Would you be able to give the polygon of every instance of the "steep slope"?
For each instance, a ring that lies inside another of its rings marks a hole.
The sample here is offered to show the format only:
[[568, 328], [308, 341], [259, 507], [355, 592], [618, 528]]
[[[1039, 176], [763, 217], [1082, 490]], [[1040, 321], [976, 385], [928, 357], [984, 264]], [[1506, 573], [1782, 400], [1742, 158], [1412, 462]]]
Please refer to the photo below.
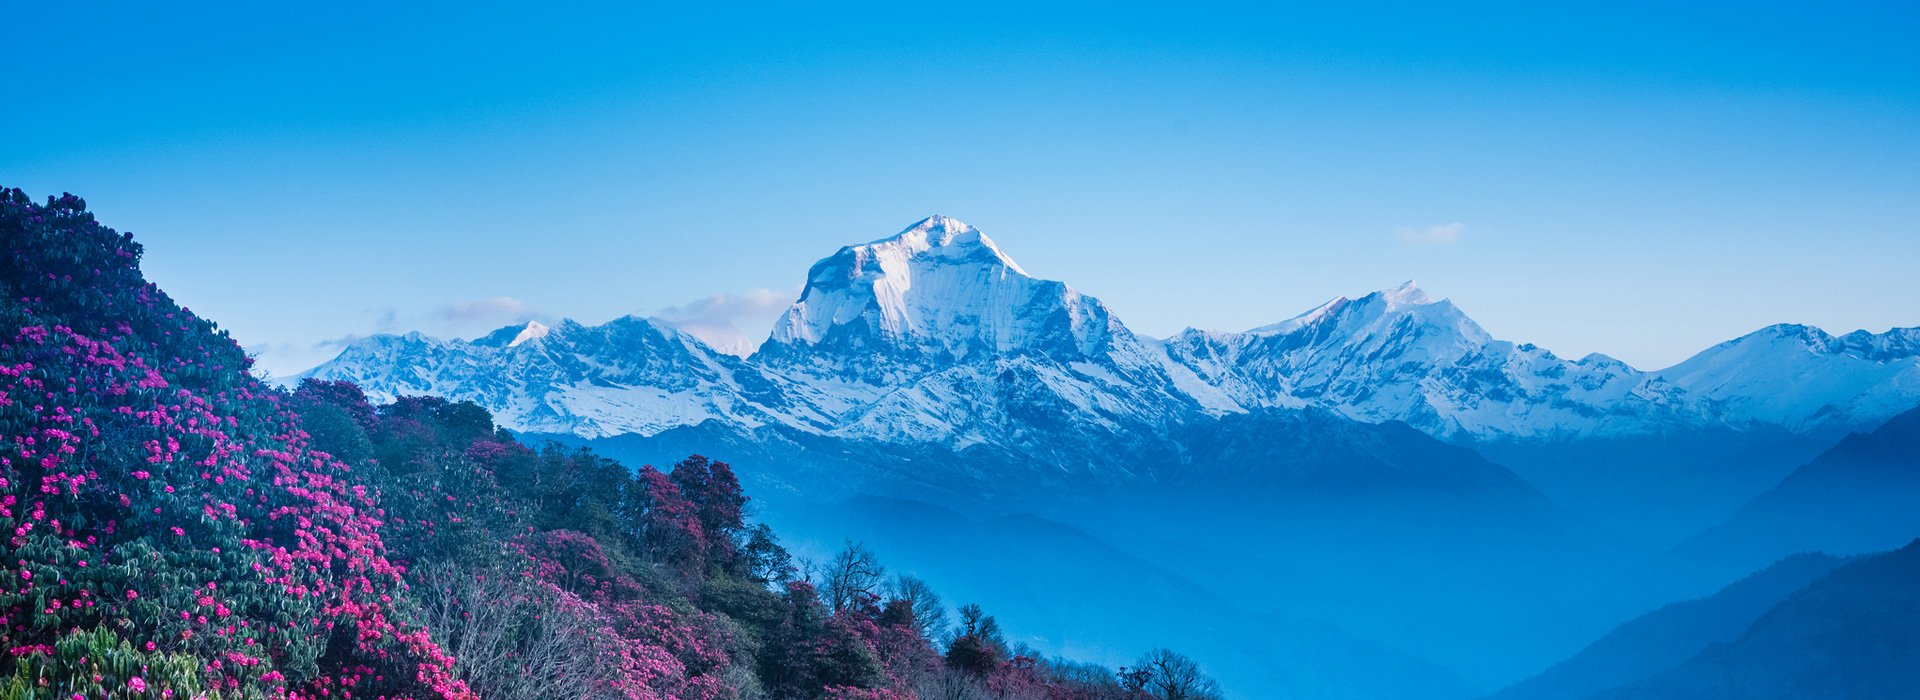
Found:
[[1572, 609], [1556, 592], [1578, 585], [1620, 557], [1611, 538], [1570, 516], [1509, 472], [1463, 447], [1448, 445], [1402, 424], [1364, 424], [1321, 410], [1280, 410], [1231, 415], [1182, 430], [1179, 457], [1145, 472], [1156, 479], [1145, 484], [1071, 493], [1044, 493], [1004, 507], [1067, 522], [1165, 568], [1177, 571], [1237, 601], [1265, 600], [1311, 614], [1434, 661], [1486, 688], [1496, 687], [1562, 657], [1618, 622], [1618, 618], [1594, 619], [1589, 608]]
[[1893, 415], [1920, 404], [1920, 328], [1897, 328], [1878, 335], [1859, 330], [1839, 337], [1809, 326], [1781, 324], [1714, 346], [1677, 365], [1657, 372], [1659, 376], [1718, 406], [1725, 414], [1756, 423], [1778, 425], [1799, 433], [1839, 433], [1870, 428]]
[[888, 238], [841, 249], [811, 267], [802, 293], [749, 361], [726, 355], [651, 319], [624, 318], [599, 327], [518, 325], [474, 341], [444, 341], [413, 335], [365, 338], [307, 376], [363, 381], [376, 396], [434, 393], [476, 400], [516, 429], [584, 436], [649, 435], [714, 419], [744, 434], [768, 426], [853, 440], [1016, 452], [1045, 451], [1056, 461], [1084, 466], [1093, 440], [1144, 450], [1174, 425], [1248, 410], [1320, 407], [1363, 422], [1402, 421], [1438, 438], [1486, 445], [1563, 443], [1596, 438], [1627, 440], [1689, 434], [1824, 439], [1844, 429], [1866, 427], [1920, 401], [1920, 328], [1836, 337], [1802, 326], [1778, 326], [1726, 343], [1672, 368], [1649, 374], [1597, 353], [1572, 361], [1535, 346], [1495, 339], [1456, 306], [1409, 284], [1352, 299], [1340, 297], [1295, 318], [1240, 333], [1188, 330], [1163, 342], [1134, 334], [1101, 302], [1063, 283], [1031, 276], [978, 229], [951, 218], [934, 215]]
[[433, 395], [475, 402], [500, 416], [502, 424], [514, 430], [596, 437], [624, 434], [648, 435], [713, 419], [745, 431], [773, 425], [809, 428], [822, 426], [824, 419], [805, 399], [806, 392], [655, 320], [628, 316], [594, 327], [566, 320], [552, 329], [537, 323], [506, 327], [473, 341], [435, 339], [416, 333], [372, 336], [354, 342], [332, 361], [287, 380], [290, 386], [305, 378], [354, 381], [377, 401], [412, 395]]
[[1746, 503], [1831, 446], [1832, 442], [1775, 430], [1759, 431], [1716, 429], [1546, 442], [1514, 440], [1475, 443], [1472, 448], [1509, 469], [1568, 509], [1655, 548], [1670, 547], [1720, 523]]
[[813, 266], [801, 296], [778, 323], [753, 360], [771, 370], [822, 388], [824, 407], [834, 415], [833, 435], [849, 439], [1043, 454], [1064, 465], [1082, 465], [1111, 450], [1158, 440], [1172, 424], [1237, 408], [1169, 363], [1157, 342], [1134, 335], [1101, 302], [1059, 282], [1031, 277], [977, 229], [951, 218], [934, 215], [887, 239], [845, 248]]
[[[1121, 686], [1111, 669], [1013, 658], [998, 644], [974, 644], [966, 669], [949, 663], [914, 617], [915, 603], [888, 597], [828, 608], [812, 583], [801, 580], [775, 534], [747, 518], [748, 497], [727, 465], [695, 456], [664, 470], [633, 469], [586, 452], [533, 448], [497, 432], [490, 415], [470, 404], [414, 396], [376, 407], [351, 383], [315, 381], [281, 393], [249, 374], [246, 353], [214, 324], [179, 306], [139, 272], [140, 244], [95, 222], [79, 199], [67, 195], [37, 206], [18, 190], [0, 188], [0, 530], [5, 579], [0, 595], [0, 698], [436, 699], [586, 698], [677, 700], [761, 697], [818, 699], [932, 697], [932, 689], [1018, 688], [1023, 697], [1119, 697]], [[590, 343], [594, 334], [529, 325], [476, 341], [480, 347], [528, 347], [553, 338]]]
[[1488, 497], [1545, 505], [1547, 500], [1510, 471], [1487, 460], [1471, 450], [1438, 441], [1402, 423], [1361, 423], [1325, 409], [1260, 409], [1184, 426], [1174, 436], [1181, 447], [1178, 457], [1156, 473], [1156, 482], [1202, 493], [1214, 488], [1241, 491], [1250, 487], [1304, 494], [1350, 494], [1367, 492], [1429, 498], [1453, 496]]
[[1319, 405], [1368, 422], [1403, 421], [1435, 436], [1469, 439], [1544, 439], [1655, 432], [1709, 420], [1675, 386], [1599, 354], [1570, 362], [1536, 346], [1495, 340], [1447, 299], [1435, 300], [1410, 282], [1356, 299], [1337, 298], [1295, 318], [1242, 333], [1187, 331], [1167, 341], [1172, 357], [1243, 405], [1259, 406]]
[[1718, 697], [1764, 699], [1838, 699], [1911, 698], [1920, 686], [1920, 586], [1920, 540], [1899, 549], [1847, 564], [1803, 588], [1769, 611], [1735, 640], [1709, 648], [1680, 666], [1643, 681], [1599, 696], [1610, 700]]
[[246, 372], [251, 360], [223, 330], [189, 311], [145, 279], [138, 265], [144, 248], [131, 237], [98, 224], [81, 199], [66, 194], [38, 206], [20, 190], [0, 187], [0, 530], [7, 585], [0, 587], [0, 675], [6, 697], [319, 697], [345, 689], [368, 696], [476, 700], [436, 632], [421, 625], [398, 558], [385, 537], [402, 540], [380, 514], [380, 483], [311, 444], [305, 427], [280, 396]]
[[[482, 339], [442, 341], [415, 334], [364, 339], [304, 377], [354, 380], [377, 398], [424, 393], [471, 400], [496, 412], [504, 425], [524, 433], [618, 439], [619, 451], [637, 456], [669, 455], [692, 440], [739, 446], [760, 445], [789, 457], [764, 487], [798, 493], [824, 486], [838, 496], [848, 489], [978, 499], [1075, 486], [1173, 485], [1202, 490], [1314, 490], [1338, 483], [1345, 492], [1478, 492], [1537, 502], [1539, 497], [1499, 467], [1422, 456], [1379, 459], [1382, 446], [1421, 456], [1428, 438], [1390, 423], [1407, 410], [1434, 405], [1417, 381], [1449, 357], [1486, 357], [1485, 347], [1505, 348], [1515, 357], [1552, 358], [1542, 352], [1498, 344], [1446, 302], [1433, 302], [1411, 286], [1319, 312], [1253, 335], [1230, 373], [1197, 361], [1174, 362], [1167, 345], [1132, 333], [1104, 304], [1060, 282], [1032, 277], [977, 228], [937, 215], [883, 240], [842, 249], [813, 266], [803, 291], [757, 354], [746, 360], [724, 355], [660, 323], [629, 316], [595, 328], [576, 324], [508, 326]], [[1260, 360], [1289, 358], [1281, 344], [1316, 337], [1319, 369], [1352, 364], [1350, 376], [1323, 376], [1310, 392], [1292, 369]], [[1354, 393], [1386, 376], [1402, 382], [1401, 409], [1386, 410]], [[1609, 375], [1601, 389], [1625, 391], [1626, 380]], [[1564, 386], [1536, 382], [1537, 399]], [[1334, 411], [1300, 411], [1338, 398]]]
[[1681, 545], [1672, 555], [1675, 560], [1726, 570], [1800, 551], [1824, 551], [1838, 555], [1884, 550], [1920, 536], [1920, 407], [1897, 416], [1871, 432], [1853, 434], [1797, 470], [1773, 488], [1752, 499], [1726, 521]]
[[984, 355], [997, 356], [1037, 354], [1068, 362], [1090, 359], [1133, 341], [1100, 301], [1085, 297], [1062, 283], [1030, 276], [977, 229], [953, 218], [934, 215], [893, 236], [862, 245], [846, 247], [811, 267], [801, 296], [778, 322], [760, 356], [770, 364], [807, 369], [814, 373], [883, 386], [907, 382], [920, 375]]
[[1703, 599], [1675, 603], [1626, 622], [1575, 655], [1545, 671], [1492, 696], [1493, 700], [1553, 699], [1583, 697], [1632, 683], [1678, 666], [1713, 645], [1735, 641], [1765, 613], [1802, 588], [1842, 565], [1842, 560], [1820, 554], [1803, 554], [1784, 559]]
[[[1254, 602], [1221, 596], [1185, 572], [1162, 567], [1119, 550], [1100, 537], [1057, 522], [1026, 516], [974, 518], [919, 501], [864, 497], [783, 517], [779, 528], [815, 542], [836, 543], [849, 536], [861, 537], [896, 568], [950, 584], [946, 592], [954, 602], [974, 601], [997, 613], [1013, 639], [1043, 650], [1117, 663], [1128, 662], [1133, 647], [1143, 643], [1165, 643], [1195, 654], [1236, 698], [1301, 697], [1324, 698], [1461, 698], [1474, 696], [1473, 686], [1439, 666], [1387, 644], [1359, 637], [1340, 627], [1287, 612], [1264, 613], [1245, 607]], [[1067, 606], [1044, 594], [1048, 591], [1069, 591], [1077, 603]], [[1150, 642], [1140, 642], [1134, 635], [1151, 629], [1157, 636]]]

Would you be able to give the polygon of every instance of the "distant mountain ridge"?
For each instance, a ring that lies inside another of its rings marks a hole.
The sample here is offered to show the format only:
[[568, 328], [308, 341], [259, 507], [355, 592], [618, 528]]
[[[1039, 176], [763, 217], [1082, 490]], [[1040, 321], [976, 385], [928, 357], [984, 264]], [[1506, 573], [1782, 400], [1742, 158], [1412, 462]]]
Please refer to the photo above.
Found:
[[1777, 425], [1795, 432], [1810, 432], [1833, 427], [1857, 430], [1869, 428], [1920, 403], [1920, 328], [1896, 328], [1880, 334], [1858, 331], [1838, 336], [1805, 325], [1777, 324], [1715, 346], [1657, 374], [1730, 415], [1738, 415], [1754, 422]]
[[[981, 232], [957, 220], [936, 215], [891, 238], [845, 249], [813, 266], [803, 291], [750, 362], [821, 391], [822, 401], [836, 418], [831, 435], [884, 442], [935, 443], [959, 446], [992, 443], [1024, 448], [1037, 423], [1050, 425], [1053, 431], [1109, 438], [1159, 433], [1191, 416], [1223, 411], [1181, 384], [1155, 342], [1135, 335], [1101, 302], [1062, 283], [1030, 277]], [[1071, 414], [1070, 424], [1051, 421]]]
[[507, 327], [476, 340], [442, 340], [417, 333], [372, 336], [352, 343], [333, 361], [299, 377], [354, 380], [380, 401], [400, 396], [428, 394], [470, 401], [502, 412], [503, 424], [520, 431], [575, 434], [592, 437], [626, 434], [649, 434], [715, 419], [747, 430], [770, 424], [822, 426], [826, 420], [805, 401], [794, 396], [797, 387], [738, 358], [720, 352], [658, 320], [628, 316], [593, 327], [566, 320], [551, 328], [535, 323]]
[[1920, 403], [1920, 328], [1834, 336], [1799, 326], [1773, 326], [1716, 346], [1672, 368], [1645, 372], [1599, 354], [1571, 361], [1534, 346], [1495, 339], [1448, 300], [1434, 300], [1412, 283], [1353, 299], [1338, 298], [1293, 319], [1239, 333], [1188, 330], [1164, 341], [1133, 334], [1105, 304], [1064, 284], [1031, 276], [976, 227], [935, 215], [891, 237], [842, 249], [813, 266], [801, 294], [751, 359], [725, 355], [657, 320], [626, 316], [601, 326], [516, 324], [471, 342], [386, 334], [356, 341], [337, 358], [298, 376], [353, 380], [377, 398], [430, 393], [479, 402], [515, 430], [597, 437], [652, 434], [713, 420], [743, 432], [769, 428], [883, 443], [1023, 448], [1044, 432], [1109, 437], [1163, 436], [1183, 425], [1235, 413], [1317, 407], [1363, 422], [1402, 421], [1438, 438], [1460, 441], [1529, 441], [1660, 434], [1691, 429], [1773, 429], [1834, 435], [1865, 427]]
[[1912, 541], [1897, 550], [1856, 558], [1798, 590], [1760, 616], [1738, 637], [1710, 646], [1678, 666], [1594, 697], [1610, 699], [1742, 698], [1796, 700], [1820, 699], [1911, 698], [1920, 683], [1920, 646], [1912, 633], [1920, 623], [1920, 590], [1912, 584], [1920, 575], [1920, 541]]
[[1171, 356], [1244, 405], [1319, 405], [1367, 422], [1402, 421], [1440, 438], [1548, 438], [1661, 431], [1714, 420], [1677, 386], [1600, 354], [1569, 362], [1539, 347], [1496, 340], [1448, 300], [1435, 300], [1410, 282], [1356, 299], [1340, 297], [1295, 318], [1242, 333], [1186, 331], [1167, 341]]
[[1519, 700], [1586, 697], [1634, 683], [1679, 666], [1713, 645], [1735, 641], [1758, 619], [1789, 596], [1845, 564], [1846, 560], [1809, 552], [1788, 557], [1723, 588], [1709, 597], [1673, 603], [1622, 624], [1577, 654], [1535, 676], [1491, 696], [1488, 700]]
[[1920, 407], [1891, 418], [1873, 431], [1852, 434], [1788, 475], [1775, 486], [1750, 500], [1723, 522], [1696, 535], [1667, 555], [1690, 565], [1737, 570], [1791, 552], [1816, 550], [1836, 554], [1855, 554], [1892, 548], [1920, 536]]

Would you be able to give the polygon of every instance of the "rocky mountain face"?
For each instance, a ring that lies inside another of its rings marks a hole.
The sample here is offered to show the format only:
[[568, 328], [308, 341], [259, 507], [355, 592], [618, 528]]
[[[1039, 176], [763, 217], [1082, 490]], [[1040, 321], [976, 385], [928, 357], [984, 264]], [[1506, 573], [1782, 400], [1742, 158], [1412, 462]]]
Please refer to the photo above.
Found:
[[1157, 342], [1135, 335], [1101, 302], [1062, 283], [1029, 276], [980, 231], [956, 220], [936, 215], [887, 240], [845, 248], [812, 267], [800, 299], [788, 310], [751, 362], [816, 389], [833, 417], [831, 435], [884, 442], [938, 443], [960, 448], [983, 444], [1034, 449], [1037, 441], [1076, 435], [1112, 440], [1160, 433], [1192, 416], [1220, 413], [1232, 407], [1168, 363]]
[[519, 431], [598, 437], [626, 434], [650, 434], [715, 420], [749, 431], [769, 424], [816, 430], [827, 425], [826, 418], [804, 398], [808, 392], [737, 357], [721, 353], [659, 321], [629, 316], [593, 327], [566, 320], [552, 328], [536, 323], [507, 327], [475, 340], [441, 340], [416, 333], [374, 336], [352, 343], [338, 358], [298, 377], [353, 381], [379, 402], [403, 395], [435, 395], [474, 402], [500, 413], [504, 425]]
[[1167, 341], [1170, 355], [1243, 406], [1321, 406], [1367, 422], [1402, 421], [1438, 437], [1477, 439], [1543, 439], [1654, 432], [1713, 419], [1674, 384], [1598, 354], [1570, 362], [1534, 345], [1495, 340], [1447, 299], [1435, 300], [1411, 282], [1355, 299], [1340, 297], [1295, 318], [1242, 333], [1187, 331]]
[[1870, 429], [1889, 417], [1920, 405], [1920, 328], [1896, 328], [1880, 334], [1858, 331], [1838, 336], [1804, 325], [1779, 324], [1718, 345], [1657, 374], [1721, 414], [1749, 423], [1775, 425], [1800, 433], [1840, 433]]
[[[1747, 451], [1805, 442], [1825, 450], [1837, 432], [1868, 429], [1920, 401], [1911, 330], [1843, 336], [1764, 330], [1662, 371], [1643, 371], [1598, 354], [1571, 360], [1531, 345], [1494, 338], [1459, 308], [1412, 285], [1329, 302], [1292, 319], [1239, 333], [1187, 331], [1165, 340], [1137, 335], [1102, 301], [1025, 271], [979, 230], [951, 218], [931, 217], [889, 238], [841, 249], [809, 269], [802, 293], [751, 358], [723, 354], [661, 321], [627, 316], [601, 326], [518, 324], [474, 340], [442, 340], [416, 335], [368, 337], [304, 376], [355, 381], [376, 398], [431, 393], [480, 403], [511, 430], [559, 437], [635, 464], [664, 462], [697, 451], [737, 462], [769, 515], [803, 527], [813, 507], [842, 513], [863, 494], [907, 499], [975, 514], [1036, 513], [1135, 549], [1131, 554], [1226, 590], [1257, 581], [1249, 596], [1285, 594], [1362, 638], [1379, 639], [1441, 664], [1489, 692], [1538, 671], [1666, 594], [1588, 594], [1587, 586], [1646, 554], [1594, 512], [1652, 521], [1650, 498], [1669, 491], [1666, 472], [1694, 475], [1731, 510], [1797, 465], [1737, 478], [1698, 469], [1700, 461], [1721, 458], [1751, 472]], [[1701, 595], [1770, 560], [1740, 562], [1687, 580]], [[1600, 507], [1571, 510], [1562, 494], [1591, 492], [1608, 484], [1623, 496]], [[1565, 492], [1549, 487], [1553, 468], [1586, 475]], [[1658, 533], [1679, 541], [1715, 517]], [[1690, 498], [1673, 497], [1675, 512], [1702, 511]], [[1572, 621], [1542, 631], [1542, 614]], [[824, 542], [846, 533], [811, 531]]]
[[845, 440], [1038, 455], [1070, 462], [1096, 461], [1119, 450], [1164, 448], [1178, 431], [1231, 414], [1316, 408], [1365, 423], [1403, 422], [1429, 435], [1456, 442], [1543, 441], [1644, 436], [1691, 430], [1768, 430], [1829, 434], [1868, 427], [1920, 402], [1920, 328], [1835, 337], [1806, 327], [1776, 326], [1715, 347], [1675, 367], [1650, 373], [1598, 354], [1570, 361], [1538, 347], [1493, 338], [1452, 302], [1431, 297], [1412, 283], [1352, 299], [1341, 297], [1286, 321], [1243, 332], [1187, 331], [1163, 341], [1134, 334], [1105, 304], [1060, 282], [1030, 276], [978, 228], [936, 215], [886, 239], [844, 248], [811, 267], [803, 292], [751, 359], [721, 353], [657, 320], [627, 317], [593, 327], [571, 322], [512, 326], [476, 340], [442, 340], [414, 334], [370, 336], [302, 377], [353, 380], [377, 398], [426, 393], [476, 401], [515, 430], [592, 437], [654, 434], [712, 421], [741, 433], [774, 430]]

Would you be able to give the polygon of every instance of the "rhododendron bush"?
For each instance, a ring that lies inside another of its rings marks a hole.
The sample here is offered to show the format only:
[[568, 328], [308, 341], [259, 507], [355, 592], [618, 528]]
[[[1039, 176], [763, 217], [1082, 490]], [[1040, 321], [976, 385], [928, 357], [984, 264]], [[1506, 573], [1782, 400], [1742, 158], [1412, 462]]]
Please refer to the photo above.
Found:
[[[307, 381], [289, 392], [249, 375], [250, 358], [223, 332], [174, 302], [139, 273], [140, 245], [94, 221], [79, 199], [67, 195], [36, 205], [17, 189], [0, 192], [0, 538], [0, 699], [320, 698], [719, 700], [762, 698], [1024, 698], [1052, 700], [1153, 697], [1145, 676], [1051, 661], [1005, 644], [991, 618], [971, 607], [949, 640], [944, 607], [918, 578], [882, 590], [880, 564], [856, 545], [843, 557], [860, 563], [858, 582], [802, 577], [769, 528], [745, 520], [748, 499], [729, 464], [694, 456], [666, 470], [632, 469], [584, 450], [521, 444], [478, 406], [419, 396], [375, 406], [351, 383]], [[833, 593], [824, 605], [816, 582]]]
[[[174, 303], [138, 274], [139, 245], [93, 222], [81, 201], [68, 195], [37, 207], [15, 189], [0, 193], [0, 229], [5, 233], [3, 333], [0, 339], [0, 526], [6, 529], [7, 581], [0, 595], [13, 692], [55, 697], [197, 693], [202, 689], [240, 696], [472, 697], [452, 672], [453, 661], [396, 602], [404, 572], [388, 558], [379, 532], [380, 510], [350, 467], [311, 447], [293, 412], [245, 372], [250, 361], [226, 335]], [[139, 663], [95, 673], [76, 672], [123, 643], [142, 655]], [[175, 669], [157, 681], [142, 675], [157, 664]], [[198, 668], [181, 673], [175, 659], [188, 659]]]

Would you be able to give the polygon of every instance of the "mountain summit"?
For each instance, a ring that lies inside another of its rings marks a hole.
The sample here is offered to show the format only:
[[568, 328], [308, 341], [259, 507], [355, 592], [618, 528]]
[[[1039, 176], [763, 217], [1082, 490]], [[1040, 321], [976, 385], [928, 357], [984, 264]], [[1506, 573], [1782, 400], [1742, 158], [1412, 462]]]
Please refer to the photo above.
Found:
[[780, 319], [756, 357], [772, 365], [884, 384], [968, 359], [1038, 353], [1062, 359], [1093, 357], [1112, 343], [1115, 332], [1124, 332], [1105, 306], [1062, 283], [1031, 277], [979, 230], [956, 219], [934, 215], [889, 238], [842, 249], [811, 267], [801, 296]]
[[819, 426], [820, 416], [787, 384], [734, 356], [718, 352], [661, 321], [629, 315], [594, 327], [567, 320], [551, 328], [536, 322], [507, 326], [472, 341], [435, 339], [416, 333], [374, 336], [353, 342], [336, 359], [290, 379], [352, 380], [377, 402], [407, 395], [435, 395], [474, 402], [495, 412], [503, 426], [522, 431], [601, 437], [626, 434], [648, 435], [712, 420], [746, 430], [769, 424]]
[[841, 250], [811, 267], [805, 287], [751, 361], [820, 390], [815, 401], [836, 419], [835, 435], [893, 442], [938, 442], [1043, 450], [1049, 432], [1034, 429], [1032, 418], [1044, 416], [1058, 432], [1103, 436], [1151, 434], [1220, 403], [1184, 390], [1157, 342], [1133, 335], [1099, 299], [1083, 295], [1062, 282], [1037, 278], [1026, 272], [978, 229], [952, 218], [934, 215], [891, 237]]
[[1725, 410], [1755, 422], [1779, 425], [1794, 431], [1840, 433], [1873, 427], [1888, 417], [1920, 404], [1920, 328], [1895, 328], [1879, 335], [1860, 330], [1837, 337], [1817, 328], [1794, 324], [1777, 324], [1715, 346], [1657, 374]]
[[1707, 420], [1675, 387], [1602, 355], [1569, 361], [1536, 346], [1496, 340], [1449, 300], [1432, 298], [1412, 281], [1354, 299], [1338, 297], [1294, 318], [1241, 333], [1187, 331], [1167, 341], [1171, 356], [1244, 406], [1318, 405], [1367, 422], [1403, 421], [1436, 436], [1491, 439], [1552, 439], [1585, 435], [1643, 433]]
[[1811, 434], [1867, 428], [1920, 402], [1920, 328], [1833, 336], [1805, 326], [1774, 326], [1720, 345], [1665, 371], [1645, 372], [1600, 354], [1570, 360], [1533, 345], [1495, 339], [1450, 300], [1432, 296], [1412, 281], [1355, 298], [1338, 297], [1287, 320], [1238, 333], [1189, 330], [1163, 341], [1136, 335], [1102, 302], [1059, 281], [1032, 276], [980, 230], [957, 219], [935, 214], [889, 237], [842, 248], [810, 267], [803, 290], [752, 358], [729, 357], [663, 324], [632, 317], [600, 325], [520, 323], [471, 342], [438, 340], [417, 335], [367, 337], [306, 376], [355, 380], [377, 397], [429, 392], [479, 402], [516, 429], [598, 436], [653, 433], [710, 422], [737, 431], [773, 426], [822, 435], [902, 444], [993, 445], [1016, 451], [1051, 446], [1061, 434], [1081, 435], [1089, 446], [1117, 435], [1160, 435], [1195, 420], [1245, 412], [1317, 408], [1368, 423], [1402, 421], [1436, 437], [1472, 441], [1541, 441], [1657, 434], [1680, 430], [1780, 430]]

